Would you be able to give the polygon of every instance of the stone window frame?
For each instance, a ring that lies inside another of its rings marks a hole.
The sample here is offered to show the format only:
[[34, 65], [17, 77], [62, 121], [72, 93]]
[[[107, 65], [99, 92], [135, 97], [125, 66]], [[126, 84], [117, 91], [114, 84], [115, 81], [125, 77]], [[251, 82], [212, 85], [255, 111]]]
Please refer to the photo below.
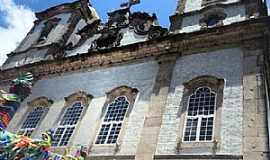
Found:
[[[120, 97], [116, 97], [112, 102], [108, 104], [106, 111], [106, 116], [104, 117], [103, 118], [100, 128], [100, 130], [97, 136], [95, 144], [97, 145], [100, 144], [100, 145], [107, 144], [113, 144], [117, 143], [118, 137], [122, 128], [123, 123], [125, 122], [125, 118], [128, 110], [130, 107], [130, 102], [129, 102], [127, 97], [125, 96], [118, 96]], [[115, 108], [119, 107], [118, 101], [122, 102], [120, 103], [121, 109], [118, 109], [119, 113], [120, 112], [125, 115], [121, 116], [118, 113], [118, 116], [112, 116], [115, 111], [118, 110]], [[109, 111], [109, 107], [113, 108], [112, 111]], [[108, 131], [105, 130], [108, 129]], [[106, 133], [108, 134], [103, 134]], [[107, 116], [108, 114], [108, 118]]]
[[58, 25], [61, 20], [61, 18], [55, 18], [57, 17], [53, 18], [52, 18], [48, 20], [45, 22], [44, 23], [38, 39], [37, 40], [36, 44], [38, 45], [46, 43], [46, 40], [47, 42], [49, 36], [53, 29], [55, 29], [57, 25]]
[[[185, 125], [183, 129], [183, 142], [213, 142], [214, 129], [215, 127], [213, 123], [213, 128], [211, 128], [212, 131], [211, 140], [206, 140], [208, 139], [202, 140], [200, 140], [201, 133], [200, 135], [201, 129], [201, 123], [202, 119], [207, 118], [213, 118], [213, 122], [215, 122], [216, 116], [216, 104], [217, 94], [213, 91], [211, 87], [207, 86], [203, 86], [196, 88], [196, 90], [190, 95], [189, 95], [188, 99], [189, 99], [187, 103], [187, 110], [189, 110], [190, 104], [190, 100], [191, 96], [195, 96], [195, 98], [197, 94], [200, 89], [208, 89], [212, 95], [213, 93], [215, 98], [214, 101], [214, 110], [213, 114], [209, 113], [212, 111], [208, 110], [208, 115], [203, 114], [203, 115], [198, 114], [196, 115], [188, 115], [189, 111], [187, 111], [187, 113], [185, 116]], [[189, 119], [193, 120], [194, 118], [198, 119], [196, 127], [196, 135], [195, 140], [185, 140], [185, 132], [187, 128], [187, 124], [186, 126], [188, 119]], [[211, 103], [211, 97], [209, 100], [209, 103]], [[204, 135], [205, 139], [207, 137], [206, 134]], [[206, 129], [208, 125], [209, 124], [206, 124]]]
[[[225, 18], [226, 20], [227, 14], [225, 12], [224, 8], [220, 7], [213, 6], [215, 7], [210, 7], [203, 12], [203, 16], [200, 20], [199, 23], [203, 30], [204, 29], [216, 27], [225, 25], [224, 24], [223, 22], [224, 20]], [[218, 18], [218, 22], [214, 25], [209, 26], [207, 22], [212, 18], [214, 17], [217, 17]]]
[[75, 125], [73, 126], [75, 127], [68, 141], [67, 145], [62, 146], [56, 145], [58, 146], [51, 146], [54, 148], [63, 148], [70, 147], [72, 144], [74, 138], [74, 134], [75, 136], [77, 132], [81, 122], [86, 113], [87, 110], [93, 97], [92, 95], [87, 93], [83, 91], [78, 91], [66, 97], [64, 97], [65, 103], [60, 115], [57, 120], [56, 123], [55, 131], [60, 127], [67, 127], [65, 126], [60, 124], [68, 108], [73, 106], [75, 103], [80, 102], [84, 108], [81, 114], [79, 119]]
[[[27, 111], [27, 116], [25, 116], [21, 122], [20, 126], [17, 132], [18, 134], [23, 135], [30, 137], [37, 131], [40, 126], [40, 125], [47, 114], [49, 110], [49, 108], [52, 106], [53, 102], [54, 101], [46, 97], [42, 96], [43, 97], [39, 97], [29, 102], [27, 102], [27, 107], [29, 107]], [[22, 128], [24, 124], [29, 117], [28, 117], [30, 113], [31, 113], [38, 107], [43, 107], [41, 108], [45, 109], [40, 118], [35, 128]]]
[[[108, 147], [114, 150], [115, 153], [119, 148], [123, 140], [123, 138], [127, 125], [128, 120], [131, 112], [132, 112], [134, 105], [138, 95], [139, 91], [137, 88], [134, 88], [126, 86], [121, 86], [116, 88], [115, 88], [110, 91], [106, 93], [106, 100], [102, 108], [102, 112], [100, 116], [96, 131], [94, 139], [91, 147], [97, 148]], [[102, 123], [107, 110], [108, 105], [114, 101], [117, 97], [121, 97], [119, 96], [124, 96], [126, 97], [128, 102], [129, 102], [129, 106], [122, 124], [121, 129], [119, 135], [115, 144], [96, 144], [96, 142], [99, 132], [101, 128]]]
[[[183, 152], [190, 152], [190, 150], [195, 150], [199, 148], [203, 148], [208, 151], [211, 152], [216, 153], [219, 148], [219, 144], [221, 139], [220, 135], [221, 127], [222, 106], [223, 102], [224, 83], [224, 79], [220, 79], [216, 77], [207, 75], [203, 75], [205, 76], [200, 76], [193, 79], [183, 84], [184, 85], [184, 89], [179, 111], [178, 115], [180, 118], [180, 124], [178, 129], [177, 146], [176, 151], [180, 153]], [[215, 116], [212, 141], [183, 141], [184, 137], [184, 132], [187, 115], [188, 104], [189, 96], [193, 94], [195, 90], [201, 87], [206, 87], [205, 86], [209, 87], [212, 91], [216, 93], [216, 105]]]

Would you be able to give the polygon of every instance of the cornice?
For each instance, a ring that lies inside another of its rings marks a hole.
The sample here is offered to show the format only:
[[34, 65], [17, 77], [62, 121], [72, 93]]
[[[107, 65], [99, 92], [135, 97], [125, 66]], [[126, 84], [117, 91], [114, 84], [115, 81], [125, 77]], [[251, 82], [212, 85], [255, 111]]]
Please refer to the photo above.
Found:
[[38, 20], [43, 21], [41, 20], [47, 19], [53, 16], [63, 13], [72, 12], [77, 9], [81, 9], [85, 6], [82, 5], [86, 5], [87, 6], [89, 2], [89, 0], [77, 0], [77, 1], [70, 3], [66, 3], [49, 8], [44, 11], [39, 12], [35, 13], [35, 14], [38, 19]]
[[167, 56], [176, 53], [180, 56], [185, 56], [189, 54], [194, 54], [221, 48], [246, 45], [244, 42], [257, 40], [263, 38], [265, 33], [269, 30], [268, 24], [270, 20], [269, 16], [264, 18], [237, 23], [227, 26], [223, 26], [200, 31], [186, 34], [171, 34], [167, 36], [149, 41], [129, 45], [121, 47], [118, 47], [106, 50], [92, 51], [82, 54], [55, 60], [38, 62], [33, 64], [26, 65], [21, 67], [0, 71], [0, 83], [5, 83], [17, 76], [19, 73], [32, 72], [37, 79], [40, 79], [45, 76], [59, 74], [67, 72], [76, 71], [83, 69], [99, 67], [109, 67], [113, 65], [132, 62], [140, 59], [158, 57], [165, 55]]

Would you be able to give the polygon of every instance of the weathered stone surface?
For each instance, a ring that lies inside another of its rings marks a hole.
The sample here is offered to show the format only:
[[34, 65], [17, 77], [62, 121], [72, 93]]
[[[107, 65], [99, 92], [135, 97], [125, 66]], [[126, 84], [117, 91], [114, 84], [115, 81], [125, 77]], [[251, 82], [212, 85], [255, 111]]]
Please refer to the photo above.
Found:
[[[133, 28], [123, 29], [125, 43], [121, 42], [122, 47], [92, 51], [88, 51], [89, 46], [96, 37], [88, 41], [77, 50], [69, 50], [65, 58], [54, 59], [49, 56], [50, 61], [40, 61], [49, 52], [47, 47], [31, 48], [24, 53], [11, 55], [10, 61], [14, 60], [14, 66], [18, 61], [18, 68], [4, 68], [0, 72], [0, 88], [6, 88], [10, 81], [20, 73], [29, 71], [34, 73], [36, 81], [31, 95], [25, 100], [8, 127], [9, 131], [16, 132], [21, 126], [30, 108], [26, 103], [40, 96], [44, 96], [55, 101], [47, 114], [33, 134], [34, 138], [46, 130], [57, 126], [65, 107], [65, 98], [79, 91], [83, 91], [93, 96], [71, 139], [69, 147], [72, 152], [76, 151], [75, 145], [85, 145], [89, 150], [89, 160], [121, 160], [150, 160], [154, 159], [167, 160], [182, 160], [186, 159], [199, 160], [269, 160], [269, 144], [267, 118], [267, 106], [265, 94], [265, 78], [269, 83], [269, 24], [270, 18], [266, 17], [258, 19], [248, 19], [254, 11], [253, 1], [238, 1], [230, 0], [218, 7], [224, 8], [227, 17], [224, 21], [225, 26], [214, 27], [202, 30], [199, 21], [209, 6], [205, 0], [182, 0], [184, 5], [178, 5], [179, 13], [171, 18], [173, 22], [172, 31], [182, 27], [185, 31], [192, 33], [182, 34], [174, 33], [154, 40], [146, 41], [146, 37], [137, 37], [133, 32]], [[182, 143], [182, 137], [188, 99], [184, 99], [185, 93], [185, 83], [201, 76], [212, 76], [223, 81], [221, 97], [215, 116], [214, 141], [210, 142]], [[126, 118], [119, 138], [118, 145], [95, 145], [95, 141], [102, 119], [103, 108], [109, 99], [107, 93], [120, 86], [127, 86], [137, 89], [138, 93], [131, 112]], [[65, 26], [59, 26], [50, 42], [64, 33]], [[29, 51], [29, 55], [36, 60], [31, 64], [22, 66], [22, 64], [30, 59], [23, 59]], [[23, 50], [31, 45], [33, 41], [21, 43], [26, 46], [18, 49]], [[53, 148], [60, 153], [64, 152], [64, 148]], [[29, 33], [34, 39], [38, 38], [38, 34]], [[62, 16], [63, 22], [67, 22], [70, 18]], [[70, 27], [67, 32], [74, 35]], [[74, 28], [80, 28], [73, 23]], [[36, 30], [42, 30], [39, 25]]]

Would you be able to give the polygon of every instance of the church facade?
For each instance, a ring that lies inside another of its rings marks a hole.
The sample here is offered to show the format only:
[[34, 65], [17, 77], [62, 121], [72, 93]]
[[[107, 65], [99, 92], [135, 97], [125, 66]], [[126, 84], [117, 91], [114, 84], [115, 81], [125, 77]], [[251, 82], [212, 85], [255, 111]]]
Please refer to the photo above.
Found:
[[108, 13], [109, 18], [106, 23], [102, 23], [96, 11], [87, 0], [80, 0], [72, 3], [68, 3], [53, 7], [35, 14], [37, 18], [33, 27], [15, 51], [10, 53], [0, 72], [0, 88], [7, 88], [11, 79], [22, 73], [30, 72], [34, 75], [35, 80], [31, 95], [25, 99], [9, 124], [7, 130], [12, 132], [29, 136], [36, 138], [49, 129], [54, 129], [53, 151], [64, 153], [66, 149], [73, 153], [79, 145], [85, 147], [88, 151], [88, 160], [153, 160], [183, 160], [187, 159], [198, 160], [266, 160], [270, 158], [269, 147], [269, 130], [268, 126], [270, 121], [269, 94], [269, 52], [270, 38], [269, 25], [270, 19], [267, 15], [266, 2], [258, 0], [180, 0], [175, 13], [170, 17], [171, 25], [169, 30], [159, 25], [157, 15], [143, 12], [131, 12], [130, 8], [139, 1], [131, 1], [120, 8]]

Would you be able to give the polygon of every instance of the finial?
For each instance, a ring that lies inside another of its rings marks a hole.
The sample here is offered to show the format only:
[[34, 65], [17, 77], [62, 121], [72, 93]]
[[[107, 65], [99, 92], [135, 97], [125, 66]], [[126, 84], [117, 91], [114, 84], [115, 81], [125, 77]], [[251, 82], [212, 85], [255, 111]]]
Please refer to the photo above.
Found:
[[139, 4], [140, 2], [140, 0], [129, 0], [129, 2], [123, 3], [119, 6], [124, 7], [128, 7], [129, 8], [133, 5]]

